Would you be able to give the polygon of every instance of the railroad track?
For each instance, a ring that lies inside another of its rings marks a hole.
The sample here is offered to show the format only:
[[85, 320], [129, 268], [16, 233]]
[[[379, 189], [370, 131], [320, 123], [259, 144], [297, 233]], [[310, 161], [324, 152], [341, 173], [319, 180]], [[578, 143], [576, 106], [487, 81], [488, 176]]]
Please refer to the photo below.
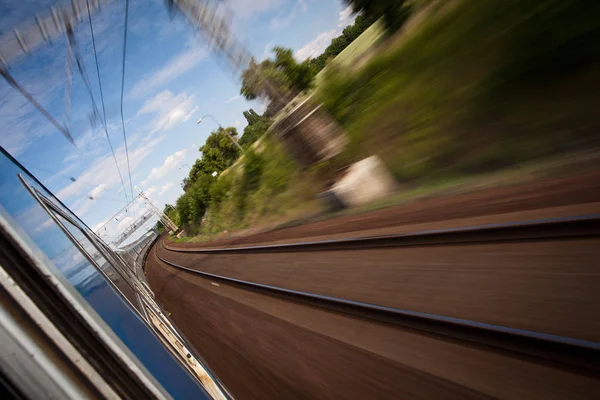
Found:
[[233, 254], [262, 253], [303, 252], [368, 249], [392, 247], [417, 247], [450, 245], [454, 246], [463, 245], [472, 245], [494, 243], [527, 242], [561, 240], [577, 240], [600, 236], [600, 213], [586, 216], [559, 218], [511, 223], [484, 225], [462, 228], [431, 230], [389, 235], [356, 237], [328, 240], [322, 240], [277, 244], [266, 244], [210, 248], [181, 248], [163, 244], [164, 248], [170, 251], [182, 253], [213, 254], [226, 253]]
[[[596, 377], [600, 376], [600, 343], [578, 339], [496, 325], [474, 321], [402, 309], [284, 288], [229, 277], [197, 270], [168, 260], [159, 254], [154, 247], [157, 259], [170, 266], [186, 272], [249, 290], [318, 308], [355, 317], [393, 325], [443, 339], [466, 343], [471, 346], [483, 347], [487, 350], [496, 351], [527, 359], [535, 362], [547, 364], [573, 372]], [[562, 233], [560, 237], [564, 239], [566, 233], [570, 237], [582, 237], [598, 234], [598, 219], [583, 218], [576, 220], [578, 226], [577, 233], [566, 226], [561, 227]], [[563, 225], [573, 224], [574, 219], [567, 221], [554, 221]], [[165, 245], [161, 242], [164, 249], [171, 252]], [[544, 236], [551, 239], [559, 236]]]

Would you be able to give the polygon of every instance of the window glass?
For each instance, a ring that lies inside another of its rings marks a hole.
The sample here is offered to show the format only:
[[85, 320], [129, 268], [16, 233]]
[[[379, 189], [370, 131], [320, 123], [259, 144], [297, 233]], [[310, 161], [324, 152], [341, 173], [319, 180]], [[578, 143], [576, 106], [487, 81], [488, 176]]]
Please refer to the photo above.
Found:
[[[11, 217], [21, 235], [30, 240], [55, 264], [57, 276], [61, 281], [74, 286], [84, 299], [105, 322], [129, 349], [174, 398], [209, 398], [198, 384], [176, 360], [139, 316], [137, 312], [114, 290], [112, 286], [34, 198], [19, 179], [18, 174], [25, 174], [28, 183], [52, 200], [53, 196], [33, 181], [23, 170], [0, 150], [0, 209]], [[59, 217], [66, 227], [97, 262], [104, 271], [110, 271], [113, 276], [117, 275], [105, 258], [100, 255], [93, 245], [83, 234], [79, 228]], [[73, 214], [56, 203], [58, 207], [69, 215]]]

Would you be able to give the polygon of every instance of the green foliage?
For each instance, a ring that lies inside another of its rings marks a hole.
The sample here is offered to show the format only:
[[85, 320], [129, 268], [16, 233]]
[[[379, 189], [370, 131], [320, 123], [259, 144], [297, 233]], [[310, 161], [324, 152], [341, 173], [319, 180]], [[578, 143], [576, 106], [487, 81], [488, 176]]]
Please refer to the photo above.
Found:
[[294, 173], [298, 168], [295, 162], [290, 156], [286, 154], [281, 145], [272, 141], [268, 141], [265, 145], [264, 157], [266, 161], [266, 164], [262, 176], [262, 184], [266, 190], [275, 195], [283, 192], [287, 187]]
[[309, 62], [317, 73], [321, 71], [326, 66], [329, 61], [338, 55], [351, 43], [357, 38], [367, 29], [371, 26], [374, 21], [372, 21], [362, 15], [358, 15], [353, 24], [345, 27], [341, 35], [331, 40], [331, 43], [320, 56], [310, 60]]
[[218, 206], [222, 201], [226, 199], [231, 189], [232, 182], [229, 174], [225, 174], [220, 176], [210, 190], [211, 201], [213, 205]]
[[[533, 0], [516, 0], [505, 2], [456, 2], [423, 23], [402, 40], [402, 47], [373, 59], [358, 73], [353, 74], [340, 70], [328, 70], [319, 89], [326, 108], [347, 128], [351, 141], [349, 149], [360, 149], [364, 155], [375, 152], [381, 155], [399, 179], [416, 179], [443, 171], [484, 172], [555, 152], [577, 140], [591, 140], [594, 133], [589, 127], [594, 119], [593, 103], [596, 98], [587, 88], [598, 84], [598, 67], [600, 60], [600, 18], [600, 3], [582, 0], [538, 2]], [[353, 6], [360, 3], [380, 3], [352, 1]]]
[[274, 64], [285, 76], [290, 86], [296, 90], [303, 91], [309, 89], [316, 73], [311, 66], [309, 61], [305, 61], [298, 63], [294, 57], [291, 49], [279, 47], [275, 47], [273, 50], [275, 57]]
[[[253, 100], [259, 97], [265, 98], [276, 104], [281, 103], [279, 98], [290, 93], [290, 86], [286, 76], [280, 69], [278, 69], [273, 61], [269, 59], [264, 60], [259, 64], [253, 58], [250, 62], [248, 68], [241, 73], [242, 85], [239, 93], [244, 96], [247, 100]], [[280, 104], [281, 107], [286, 104]]]
[[198, 221], [201, 219], [209, 205], [211, 200], [210, 193], [210, 189], [215, 179], [211, 175], [205, 174], [201, 174], [191, 186], [187, 192], [190, 211], [190, 221], [193, 222]]
[[180, 221], [183, 226], [188, 225], [191, 221], [191, 211], [189, 199], [189, 195], [186, 192], [176, 200], [176, 207], [179, 217]]
[[[169, 204], [166, 204], [163, 210], [163, 213], [175, 223], [175, 225], [179, 226], [181, 225], [181, 221], [180, 221], [178, 212], [177, 212], [176, 208]], [[159, 220], [156, 225], [156, 229], [160, 232], [164, 231], [165, 227], [161, 221]]]
[[207, 139], [204, 145], [199, 149], [202, 153], [202, 172], [211, 173], [215, 171], [220, 172], [231, 166], [239, 156], [239, 149], [231, 139], [236, 139], [238, 134], [236, 128], [230, 127], [225, 129], [220, 128], [212, 133]]
[[300, 173], [294, 162], [283, 150], [280, 144], [268, 137], [261, 139], [261, 144], [255, 150], [246, 152], [244, 158], [238, 163], [221, 175], [211, 187], [210, 192], [210, 205], [205, 215], [205, 222], [199, 231], [205, 234], [214, 233], [243, 227], [260, 219], [275, 216], [285, 210], [300, 207], [306, 203], [308, 199], [312, 199], [319, 187], [313, 184], [310, 176], [306, 173]]
[[239, 148], [231, 141], [237, 137], [237, 132], [235, 128], [230, 127], [224, 129], [220, 128], [212, 132], [203, 146], [198, 150], [202, 152], [202, 157], [196, 160], [183, 184], [184, 194], [177, 199], [176, 208], [179, 220], [188, 232], [196, 232], [202, 218], [212, 201], [212, 187], [217, 180], [212, 173], [220, 173], [231, 166], [239, 156]]
[[252, 151], [248, 151], [245, 156], [244, 168], [243, 172], [244, 176], [243, 180], [244, 190], [247, 193], [257, 190], [260, 185], [263, 171], [265, 166], [265, 161], [263, 157], [256, 152]]
[[494, 83], [501, 84], [512, 78], [521, 79], [537, 79], [564, 73], [579, 68], [593, 60], [597, 60], [600, 54], [600, 4], [592, 0], [549, 0], [540, 4], [534, 0], [515, 1], [511, 6], [495, 10], [503, 20], [510, 20], [514, 23], [506, 34], [506, 43], [510, 50], [506, 52], [506, 62], [498, 72], [499, 80]]
[[[253, 218], [270, 214], [281, 208], [285, 204], [274, 200], [279, 196], [285, 193], [297, 172], [297, 168], [294, 162], [283, 150], [280, 145], [266, 136], [255, 150], [248, 150], [240, 161], [216, 177], [201, 170], [202, 162], [198, 162], [195, 178], [188, 186], [186, 191], [177, 201], [176, 207], [179, 220], [189, 234], [195, 234], [201, 232], [212, 232], [222, 229], [229, 229], [243, 225]], [[264, 124], [264, 118], [249, 110], [245, 115], [251, 125]], [[311, 196], [311, 191], [304, 190], [291, 204], [301, 203], [305, 195]], [[216, 141], [212, 139], [203, 148]], [[205, 216], [206, 224], [200, 224]]]
[[274, 59], [266, 59], [259, 64], [252, 58], [248, 68], [242, 72], [242, 86], [240, 92], [246, 99], [252, 100], [258, 97], [269, 99], [272, 103], [277, 104], [281, 108], [294, 96], [300, 92], [310, 88], [316, 74], [316, 71], [308, 60], [298, 63], [293, 56], [293, 50], [276, 46], [273, 50], [275, 57]]
[[249, 148], [253, 143], [266, 133], [270, 125], [270, 119], [263, 116], [258, 115], [252, 108], [248, 111], [244, 111], [243, 114], [246, 119], [248, 124], [244, 129], [244, 133], [240, 139], [239, 144], [245, 149]]
[[224, 129], [220, 128], [212, 132], [203, 146], [198, 150], [202, 152], [202, 157], [195, 162], [190, 170], [188, 178], [184, 184], [184, 190], [188, 190], [196, 181], [202, 175], [212, 175], [213, 171], [219, 173], [231, 166], [239, 156], [239, 148], [232, 142], [231, 138], [237, 138], [237, 130], [232, 127]]
[[400, 29], [410, 14], [410, 2], [406, 2], [405, 0], [344, 0], [346, 4], [350, 5], [355, 13], [362, 13], [369, 21], [375, 21], [382, 18], [387, 31], [391, 33]]

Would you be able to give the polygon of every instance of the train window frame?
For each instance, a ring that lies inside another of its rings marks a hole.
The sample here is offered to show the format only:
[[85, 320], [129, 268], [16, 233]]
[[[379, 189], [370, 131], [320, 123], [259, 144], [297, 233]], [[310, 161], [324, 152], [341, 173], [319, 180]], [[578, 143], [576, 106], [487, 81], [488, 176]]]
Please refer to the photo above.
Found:
[[[22, 175], [18, 174], [19, 178], [29, 192], [68, 238], [80, 251], [111, 286], [129, 306], [133, 312], [140, 314], [141, 320], [156, 336], [160, 343], [169, 350], [170, 354], [180, 361], [181, 365], [185, 368], [204, 390], [211, 392], [221, 398], [230, 398], [230, 396], [222, 383], [210, 370], [199, 354], [190, 345], [188, 340], [177, 330], [172, 322], [164, 313], [154, 298], [151, 292], [136, 275], [121, 256], [106, 246], [83, 221], [78, 221], [59, 206], [36, 188], [29, 184]], [[110, 263], [121, 277], [134, 291], [140, 307], [137, 307], [127, 298], [75, 236], [64, 224], [59, 218], [63, 219], [84, 236], [106, 261]], [[168, 341], [159, 327], [155, 326], [149, 313], [173, 336], [185, 347], [188, 353], [188, 357], [182, 356], [174, 344]], [[190, 366], [190, 355], [202, 370], [202, 375], [209, 378], [210, 384], [200, 377], [197, 371]]]
[[[118, 337], [100, 316], [84, 301], [85, 306], [81, 306], [80, 299], [73, 298], [73, 292], [77, 292], [75, 288], [69, 289], [57, 278], [53, 272], [45, 268], [44, 275], [50, 278], [53, 285], [61, 291], [67, 301], [90, 327], [98, 337], [137, 380], [157, 399], [167, 399], [172, 398], [165, 389]], [[18, 177], [29, 193], [64, 233], [67, 237], [81, 252], [110, 285], [130, 307], [135, 314], [139, 312], [108, 277], [93, 258], [57, 217], [58, 214], [80, 231], [97, 249], [107, 261], [112, 260], [121, 266], [121, 260], [115, 260], [103, 246], [98, 246], [95, 239], [90, 239], [89, 235], [79, 225], [83, 225], [89, 229], [83, 222], [76, 222], [63, 210], [53, 202], [43, 193], [29, 183], [23, 174], [17, 173]], [[148, 324], [144, 317], [139, 319], [154, 332], [156, 330]]]
[[[123, 298], [130, 307], [143, 315], [143, 321], [151, 330], [156, 331], [155, 327], [148, 323], [147, 313], [146, 308], [153, 310], [155, 314], [163, 315], [148, 290], [120, 256], [116, 255], [111, 250], [106, 248], [103, 242], [87, 232], [80, 226], [82, 225], [89, 229], [83, 222], [78, 222], [37, 189], [28, 184], [23, 177], [19, 174], [20, 179], [34, 198], [42, 207], [65, 234], [104, 278], [115, 291]], [[62, 218], [70, 224], [86, 238], [96, 249], [104, 259], [112, 265], [115, 270], [121, 277], [132, 289], [136, 295], [136, 299], [139, 303], [139, 308], [134, 305], [131, 301], [117, 286], [101, 267], [91, 254], [83, 247], [79, 241], [58, 217]]]

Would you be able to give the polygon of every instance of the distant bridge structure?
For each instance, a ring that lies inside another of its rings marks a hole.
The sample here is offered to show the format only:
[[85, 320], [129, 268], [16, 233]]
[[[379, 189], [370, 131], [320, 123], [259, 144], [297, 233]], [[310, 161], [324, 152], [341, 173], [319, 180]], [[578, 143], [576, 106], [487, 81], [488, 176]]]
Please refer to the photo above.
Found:
[[143, 225], [155, 214], [153, 210], [149, 209], [136, 220], [129, 226], [115, 239], [110, 243], [117, 247], [135, 233], [135, 231]]

